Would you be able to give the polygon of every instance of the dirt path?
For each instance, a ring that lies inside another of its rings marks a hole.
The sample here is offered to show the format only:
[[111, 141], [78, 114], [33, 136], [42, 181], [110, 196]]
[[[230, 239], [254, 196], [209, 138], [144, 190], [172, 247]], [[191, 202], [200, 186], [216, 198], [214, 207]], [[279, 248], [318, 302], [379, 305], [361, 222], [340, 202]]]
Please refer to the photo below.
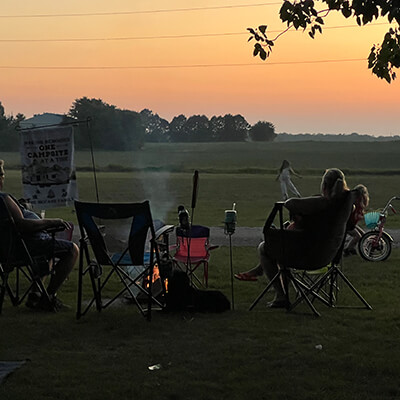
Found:
[[[242, 246], [257, 247], [259, 243], [263, 240], [262, 227], [236, 227], [235, 233], [232, 236], [232, 246]], [[229, 246], [229, 236], [224, 233], [223, 227], [210, 227], [210, 240], [211, 244], [223, 246]], [[387, 230], [394, 240], [393, 247], [400, 247], [400, 229], [394, 230]], [[78, 244], [79, 238], [79, 228], [74, 230], [73, 240]], [[175, 239], [174, 234], [170, 234], [170, 243], [175, 243]]]
[[[263, 239], [262, 232], [262, 228], [246, 227], [236, 227], [235, 233], [232, 236], [232, 246], [257, 246]], [[210, 240], [212, 244], [224, 246], [229, 246], [229, 236], [224, 234], [224, 231], [222, 227], [211, 227]], [[387, 229], [387, 233], [391, 235], [394, 240], [393, 247], [400, 247], [400, 229], [393, 230]]]

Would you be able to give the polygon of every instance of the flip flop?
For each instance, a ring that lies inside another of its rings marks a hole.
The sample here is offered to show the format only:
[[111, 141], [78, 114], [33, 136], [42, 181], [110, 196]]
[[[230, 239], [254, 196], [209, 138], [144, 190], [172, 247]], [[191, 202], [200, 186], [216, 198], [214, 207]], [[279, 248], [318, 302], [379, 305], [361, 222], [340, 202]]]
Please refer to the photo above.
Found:
[[244, 281], [256, 281], [258, 280], [257, 276], [254, 276], [247, 273], [237, 273], [239, 274], [234, 274], [234, 276], [237, 280]]

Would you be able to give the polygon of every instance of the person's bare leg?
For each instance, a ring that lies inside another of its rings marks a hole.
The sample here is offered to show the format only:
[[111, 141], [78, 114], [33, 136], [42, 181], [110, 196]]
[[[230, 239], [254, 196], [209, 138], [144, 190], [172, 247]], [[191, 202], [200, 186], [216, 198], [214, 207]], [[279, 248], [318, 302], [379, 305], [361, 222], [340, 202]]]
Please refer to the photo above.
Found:
[[256, 265], [257, 266], [247, 271], [241, 273], [241, 274], [245, 274], [250, 276], [257, 277], [262, 276], [264, 272], [262, 267], [260, 263]]
[[[278, 272], [278, 267], [276, 261], [269, 257], [268, 251], [265, 247], [265, 243], [263, 241], [258, 248], [260, 259], [260, 263], [261, 267], [267, 276], [270, 281], [275, 277]], [[275, 291], [275, 297], [274, 302], [286, 301], [286, 297], [280, 280], [276, 280], [273, 284], [273, 287]]]
[[73, 269], [79, 253], [79, 249], [77, 245], [73, 244], [72, 250], [65, 256], [58, 261], [54, 267], [54, 272], [51, 277], [47, 290], [50, 295], [54, 295], [63, 283]]

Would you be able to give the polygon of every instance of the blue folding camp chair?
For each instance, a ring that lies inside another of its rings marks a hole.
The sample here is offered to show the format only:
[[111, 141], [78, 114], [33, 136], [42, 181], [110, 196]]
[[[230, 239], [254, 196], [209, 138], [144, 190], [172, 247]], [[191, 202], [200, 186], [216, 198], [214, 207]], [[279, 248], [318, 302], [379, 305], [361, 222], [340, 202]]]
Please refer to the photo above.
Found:
[[[148, 200], [142, 203], [89, 203], [76, 201], [75, 206], [81, 235], [80, 246], [77, 318], [83, 316], [94, 304], [98, 312], [106, 308], [122, 297], [127, 298], [138, 307], [139, 311], [150, 320], [152, 305], [165, 306], [160, 300], [154, 297], [152, 292], [153, 286], [152, 278], [155, 265], [160, 265], [160, 259], [152, 217]], [[119, 244], [121, 248], [117, 250], [118, 256], [114, 255], [106, 243], [107, 235], [107, 225], [112, 222], [117, 223], [115, 232], [120, 234], [119, 238], [114, 238], [114, 244]], [[85, 276], [89, 276], [92, 292], [85, 305], [83, 298], [83, 281]], [[127, 267], [135, 267], [137, 273], [131, 274]], [[128, 227], [125, 234], [123, 222], [128, 223]], [[148, 305], [143, 304], [143, 295]], [[146, 261], [146, 249], [149, 257]], [[142, 295], [142, 299], [139, 298], [138, 293]]]

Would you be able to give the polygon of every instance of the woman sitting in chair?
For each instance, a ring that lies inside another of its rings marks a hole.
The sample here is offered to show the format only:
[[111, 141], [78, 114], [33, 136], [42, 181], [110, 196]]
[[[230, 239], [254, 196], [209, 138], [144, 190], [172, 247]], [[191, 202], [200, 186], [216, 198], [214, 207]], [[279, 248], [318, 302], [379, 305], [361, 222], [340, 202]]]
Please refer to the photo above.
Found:
[[58, 239], [53, 240], [51, 236], [45, 230], [55, 228], [66, 229], [70, 228], [69, 223], [61, 219], [42, 219], [34, 213], [24, 207], [12, 196], [6, 193], [2, 192], [5, 178], [4, 165], [4, 161], [0, 159], [0, 195], [4, 200], [18, 230], [23, 236], [29, 250], [34, 256], [45, 256], [50, 260], [53, 254], [59, 261], [52, 267], [53, 271], [47, 289], [51, 302], [49, 305], [39, 297], [38, 293], [32, 292], [28, 295], [27, 307], [51, 311], [56, 310], [64, 306], [56, 296], [57, 291], [63, 283], [71, 271], [78, 257], [79, 250], [76, 244], [70, 241]]
[[[340, 203], [333, 200], [341, 198], [344, 193], [349, 191], [343, 172], [337, 168], [327, 169], [322, 178], [321, 187], [321, 195], [317, 196], [301, 198], [293, 198], [286, 201], [283, 205], [289, 210], [292, 220], [289, 230], [285, 232], [285, 255], [280, 254], [282, 237], [277, 230], [269, 229], [267, 236], [267, 242], [262, 242], [258, 248], [260, 262], [254, 269], [234, 275], [236, 279], [249, 281], [253, 280], [265, 273], [271, 281], [278, 271], [277, 258], [283, 259], [286, 265], [290, 265], [294, 261], [296, 266], [303, 266], [311, 269], [321, 267], [320, 263], [325, 261], [323, 255], [328, 246], [339, 246], [343, 236], [332, 234], [330, 227], [335, 223], [333, 213], [334, 209], [340, 207]], [[284, 308], [288, 306], [288, 301], [280, 282], [274, 283], [275, 299], [268, 305], [273, 308]]]

